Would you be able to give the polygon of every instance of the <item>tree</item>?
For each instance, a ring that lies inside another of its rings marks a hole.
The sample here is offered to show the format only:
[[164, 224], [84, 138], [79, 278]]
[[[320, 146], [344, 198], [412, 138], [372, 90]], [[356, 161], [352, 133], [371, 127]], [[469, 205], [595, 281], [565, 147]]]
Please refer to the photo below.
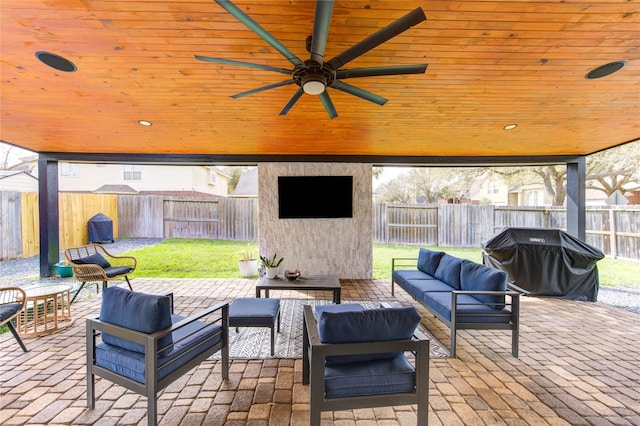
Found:
[[403, 174], [380, 186], [377, 191], [380, 196], [381, 201], [395, 203], [409, 203], [416, 198], [412, 188], [403, 181]]
[[[623, 195], [640, 188], [640, 172], [637, 165], [640, 161], [640, 140], [587, 156], [586, 188], [602, 191], [609, 197], [618, 189]], [[507, 178], [510, 183], [514, 186], [533, 183], [542, 182], [549, 197], [552, 201], [553, 206], [564, 206], [566, 195], [566, 165], [551, 165], [546, 166], [519, 168], [487, 168], [492, 172]], [[538, 176], [533, 181], [532, 176]]]
[[637, 164], [640, 160], [640, 140], [600, 152], [589, 157], [587, 161], [587, 188], [604, 192], [608, 197], [618, 191], [627, 197], [631, 191], [640, 190], [640, 169]]
[[481, 170], [476, 168], [420, 167], [410, 169], [387, 183], [380, 186], [377, 191], [382, 201], [408, 203], [423, 200], [427, 203], [432, 203], [440, 200], [459, 197], [467, 191], [471, 184], [472, 180], [480, 174]]
[[229, 193], [233, 192], [236, 188], [241, 175], [247, 171], [248, 167], [228, 166], [222, 169], [224, 173], [231, 177], [228, 182], [228, 191]]

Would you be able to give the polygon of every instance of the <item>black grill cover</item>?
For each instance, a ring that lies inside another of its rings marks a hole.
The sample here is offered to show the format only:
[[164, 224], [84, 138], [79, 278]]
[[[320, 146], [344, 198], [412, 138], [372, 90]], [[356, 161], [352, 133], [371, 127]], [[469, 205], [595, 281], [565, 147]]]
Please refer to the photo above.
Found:
[[88, 235], [90, 243], [114, 243], [113, 232], [113, 223], [111, 219], [102, 213], [99, 213], [88, 220]]
[[601, 251], [560, 230], [554, 229], [524, 228], [505, 228], [483, 244], [483, 263], [507, 271], [511, 282], [510, 286], [527, 294], [583, 301], [596, 301], [599, 287], [599, 280], [596, 262], [605, 257]]

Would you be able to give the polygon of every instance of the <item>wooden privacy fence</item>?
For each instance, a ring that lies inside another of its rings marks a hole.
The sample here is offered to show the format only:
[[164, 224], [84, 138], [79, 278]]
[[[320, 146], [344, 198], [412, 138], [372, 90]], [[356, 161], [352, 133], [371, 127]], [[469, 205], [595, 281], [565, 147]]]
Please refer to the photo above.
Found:
[[[529, 227], [566, 229], [566, 210], [561, 208], [451, 204], [418, 205], [374, 203], [373, 210], [373, 241], [383, 243], [412, 244], [435, 246], [460, 246], [477, 247], [505, 227]], [[615, 206], [610, 208], [588, 208], [586, 215], [586, 242], [600, 249], [608, 256], [636, 260], [640, 260], [640, 209], [636, 207]]]
[[156, 195], [119, 195], [118, 214], [120, 218], [120, 234], [124, 236], [144, 238], [209, 238], [231, 240], [257, 240], [258, 206], [258, 199], [211, 199], [168, 197]]
[[[39, 210], [37, 193], [4, 192], [0, 192], [0, 260], [5, 260], [31, 257], [39, 254]], [[118, 235], [118, 200], [117, 195], [72, 193], [59, 193], [59, 227], [60, 249], [82, 245], [88, 243], [88, 230], [87, 221], [97, 213], [102, 213], [112, 219], [115, 239]]]
[[[230, 240], [258, 240], [258, 199], [234, 199], [184, 198], [153, 195], [109, 195], [60, 193], [60, 249], [88, 243], [87, 220], [97, 213], [103, 213], [114, 221], [114, 237], [159, 238], [210, 238]], [[461, 204], [416, 205], [373, 203], [373, 242], [438, 246], [460, 246], [477, 247], [505, 227], [533, 227], [566, 229], [566, 211], [558, 208], [501, 206]], [[37, 255], [39, 251], [38, 197], [35, 193], [0, 192], [0, 261]], [[587, 242], [613, 257], [640, 260], [640, 208], [618, 206], [611, 208], [588, 208], [586, 218]]]

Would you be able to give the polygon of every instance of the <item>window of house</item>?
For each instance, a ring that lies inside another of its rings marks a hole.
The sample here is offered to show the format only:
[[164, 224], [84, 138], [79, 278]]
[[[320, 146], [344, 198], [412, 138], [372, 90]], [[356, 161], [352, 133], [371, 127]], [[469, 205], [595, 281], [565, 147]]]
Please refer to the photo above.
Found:
[[538, 191], [531, 191], [533, 192], [529, 192], [527, 196], [528, 200], [527, 201], [527, 205], [534, 206], [538, 206], [540, 202], [540, 195]]
[[215, 185], [217, 181], [217, 173], [215, 171], [211, 170], [210, 173], [210, 184]]
[[139, 165], [124, 165], [124, 180], [141, 180], [141, 166]]
[[78, 164], [70, 163], [59, 163], [60, 176], [71, 177], [75, 177], [79, 176], [79, 166]]

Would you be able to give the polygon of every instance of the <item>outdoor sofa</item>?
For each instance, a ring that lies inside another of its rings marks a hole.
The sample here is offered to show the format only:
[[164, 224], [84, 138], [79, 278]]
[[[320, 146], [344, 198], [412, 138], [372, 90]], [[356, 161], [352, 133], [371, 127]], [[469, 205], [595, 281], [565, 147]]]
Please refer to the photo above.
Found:
[[393, 258], [392, 263], [392, 276], [391, 287], [393, 295], [395, 283], [400, 286], [444, 323], [450, 329], [451, 351], [452, 356], [456, 357], [456, 334], [459, 329], [497, 329], [512, 330], [512, 355], [518, 358], [519, 320], [519, 293], [506, 290], [508, 275], [503, 271], [470, 261], [452, 256], [443, 252], [420, 248], [418, 258]]

